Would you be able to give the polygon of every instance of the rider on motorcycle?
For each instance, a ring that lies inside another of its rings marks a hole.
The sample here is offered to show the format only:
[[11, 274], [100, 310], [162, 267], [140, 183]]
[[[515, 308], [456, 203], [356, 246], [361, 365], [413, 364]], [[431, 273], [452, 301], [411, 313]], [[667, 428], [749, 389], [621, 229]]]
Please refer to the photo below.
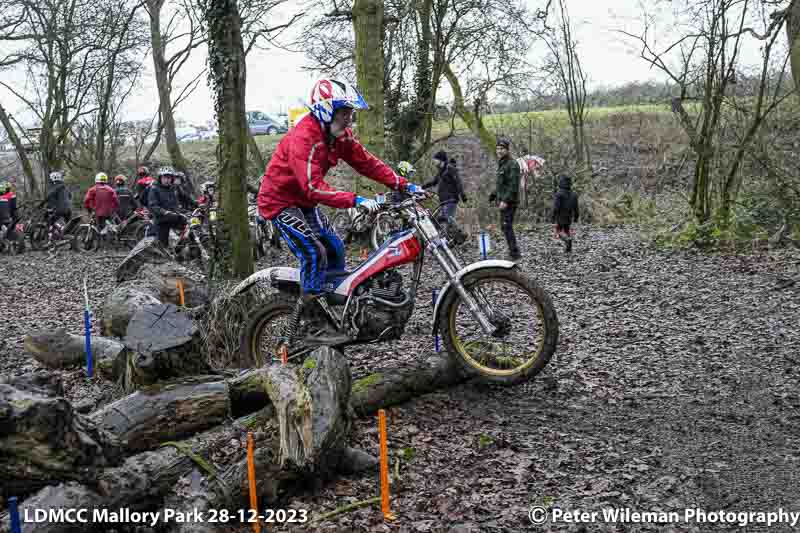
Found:
[[155, 227], [159, 241], [165, 248], [169, 248], [169, 231], [173, 228], [181, 232], [187, 222], [185, 216], [176, 212], [179, 207], [178, 200], [173, 185], [173, 180], [176, 175], [176, 171], [169, 167], [161, 167], [158, 173], [158, 181], [149, 188], [147, 205], [154, 217]]
[[342, 159], [358, 172], [395, 190], [406, 188], [412, 191], [422, 191], [419, 186], [409, 184], [406, 179], [398, 175], [386, 164], [368, 152], [354, 137], [351, 128], [354, 109], [368, 109], [368, 105], [355, 87], [347, 83], [331, 79], [320, 79], [311, 90], [310, 111], [280, 142], [265, 172], [258, 196], [258, 209], [262, 217], [273, 221], [299, 262], [304, 297], [297, 301], [298, 307], [317, 297], [330, 287], [323, 288], [323, 271], [345, 271], [344, 246], [318, 208], [319, 204], [341, 209], [359, 206], [374, 212], [378, 209], [378, 203], [350, 192], [334, 190], [324, 179], [329, 169]]
[[146, 206], [147, 204], [148, 188], [156, 181], [150, 176], [150, 172], [148, 168], [144, 166], [140, 166], [137, 170], [137, 178], [135, 192], [136, 198], [141, 205]]
[[216, 185], [213, 181], [207, 181], [202, 184], [202, 195], [198, 199], [198, 204], [202, 206], [208, 205], [209, 207], [213, 206], [216, 199], [215, 197]]
[[[416, 173], [416, 169], [410, 162], [406, 161], [401, 161], [397, 167], [397, 172], [400, 176], [409, 181], [413, 180]], [[392, 201], [397, 203], [403, 200], [403, 192], [398, 190], [392, 191]]]
[[115, 178], [116, 193], [119, 201], [119, 207], [117, 212], [121, 219], [124, 220], [128, 218], [133, 210], [137, 207], [136, 204], [137, 203], [131, 191], [127, 186], [127, 178], [123, 175], [117, 175]]
[[198, 203], [186, 192], [184, 188], [185, 175], [182, 171], [177, 171], [173, 180], [173, 187], [180, 208], [184, 210], [190, 210], [198, 208]]
[[108, 175], [100, 171], [95, 178], [95, 186], [89, 189], [84, 200], [84, 207], [90, 211], [94, 210], [96, 218], [96, 223], [98, 231], [102, 231], [105, 226], [107, 220], [112, 216], [119, 206], [119, 201], [115, 190], [108, 185]]
[[64, 174], [60, 171], [54, 171], [49, 174], [50, 183], [46, 200], [47, 208], [50, 214], [47, 225], [52, 225], [58, 218], [63, 218], [65, 222], [71, 220], [71, 209], [70, 194], [64, 183]]

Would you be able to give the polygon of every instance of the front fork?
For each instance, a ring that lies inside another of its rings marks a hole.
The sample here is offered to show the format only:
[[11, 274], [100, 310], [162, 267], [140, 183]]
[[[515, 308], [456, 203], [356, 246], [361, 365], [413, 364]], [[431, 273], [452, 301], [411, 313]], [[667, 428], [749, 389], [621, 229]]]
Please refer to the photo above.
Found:
[[456, 274], [460, 271], [463, 267], [444, 241], [440, 239], [430, 246], [432, 253], [445, 271], [452, 285], [466, 304], [473, 316], [478, 322], [483, 330], [488, 335], [492, 335], [497, 331], [497, 327], [491, 323], [490, 317], [482, 310], [482, 308], [487, 310], [491, 315], [492, 309], [482, 296], [476, 295], [482, 301], [478, 302], [465, 288]]

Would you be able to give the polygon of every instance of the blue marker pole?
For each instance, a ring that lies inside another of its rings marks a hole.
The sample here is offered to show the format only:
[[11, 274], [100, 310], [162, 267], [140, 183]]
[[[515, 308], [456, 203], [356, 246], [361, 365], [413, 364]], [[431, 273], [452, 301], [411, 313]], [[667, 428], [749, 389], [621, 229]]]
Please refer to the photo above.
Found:
[[480, 238], [479, 243], [481, 257], [482, 261], [487, 259], [487, 236], [485, 231], [481, 231], [479, 238]]
[[8, 505], [10, 516], [11, 533], [21, 533], [21, 527], [19, 514], [17, 497], [13, 496], [8, 499]]
[[[438, 290], [436, 289], [432, 289], [432, 309], [435, 310], [436, 301], [438, 297]], [[438, 352], [440, 351], [439, 344], [439, 337], [438, 333], [434, 333], [435, 340], [435, 351]]]
[[87, 364], [87, 373], [89, 378], [93, 378], [93, 359], [91, 347], [91, 331], [90, 312], [88, 294], [87, 281], [85, 277], [84, 282], [85, 308], [84, 311], [85, 335], [85, 348]]

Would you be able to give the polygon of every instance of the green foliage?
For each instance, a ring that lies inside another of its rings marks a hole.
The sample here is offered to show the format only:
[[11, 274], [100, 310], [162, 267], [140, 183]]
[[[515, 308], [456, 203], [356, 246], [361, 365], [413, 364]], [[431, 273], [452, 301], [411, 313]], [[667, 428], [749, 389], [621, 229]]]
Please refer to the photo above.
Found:
[[695, 220], [690, 220], [677, 231], [662, 231], [655, 238], [656, 244], [669, 248], [696, 248], [704, 250], [735, 250], [757, 246], [765, 246], [769, 236], [778, 231], [783, 224], [787, 223], [796, 230], [800, 223], [800, 206], [781, 206], [774, 196], [765, 191], [754, 193], [743, 193], [739, 201], [733, 205], [726, 219], [719, 210], [708, 221], [701, 223]]

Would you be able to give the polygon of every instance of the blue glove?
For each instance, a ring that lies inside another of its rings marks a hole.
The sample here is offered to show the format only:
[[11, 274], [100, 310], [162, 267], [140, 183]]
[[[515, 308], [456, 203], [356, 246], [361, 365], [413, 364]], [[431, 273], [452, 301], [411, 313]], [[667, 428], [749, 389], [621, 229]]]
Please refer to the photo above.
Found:
[[365, 209], [370, 212], [376, 212], [379, 208], [379, 204], [375, 200], [357, 196], [355, 200], [355, 206]]
[[405, 188], [407, 192], [414, 194], [424, 193], [424, 189], [420, 186], [415, 184], [409, 183], [408, 183]]

